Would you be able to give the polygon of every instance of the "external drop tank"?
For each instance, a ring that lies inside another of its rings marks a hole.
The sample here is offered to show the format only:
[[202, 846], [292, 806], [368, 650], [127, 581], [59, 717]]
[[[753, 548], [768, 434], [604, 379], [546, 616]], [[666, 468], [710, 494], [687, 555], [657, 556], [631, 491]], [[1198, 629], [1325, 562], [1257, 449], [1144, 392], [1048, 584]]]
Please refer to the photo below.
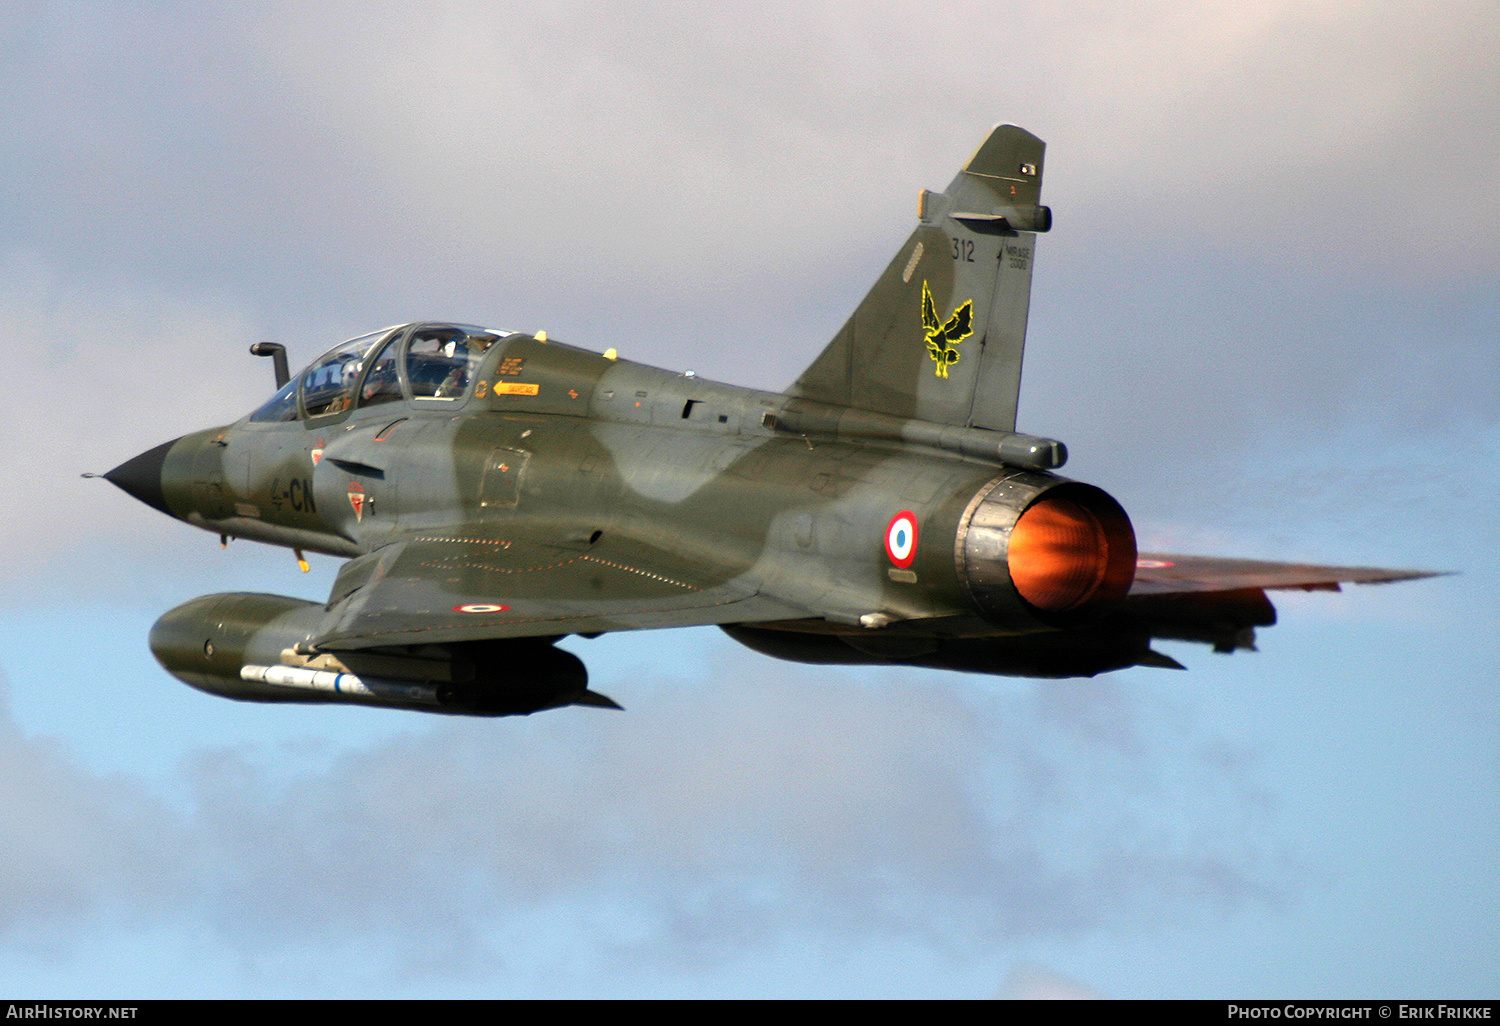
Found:
[[523, 714], [569, 705], [617, 706], [612, 700], [587, 689], [587, 670], [577, 657], [542, 638], [446, 645], [407, 646], [376, 651], [313, 652], [307, 644], [327, 612], [321, 604], [271, 594], [229, 593], [198, 597], [167, 612], [152, 627], [149, 646], [162, 666], [181, 681], [206, 692], [239, 700], [269, 702], [335, 702], [484, 716]]

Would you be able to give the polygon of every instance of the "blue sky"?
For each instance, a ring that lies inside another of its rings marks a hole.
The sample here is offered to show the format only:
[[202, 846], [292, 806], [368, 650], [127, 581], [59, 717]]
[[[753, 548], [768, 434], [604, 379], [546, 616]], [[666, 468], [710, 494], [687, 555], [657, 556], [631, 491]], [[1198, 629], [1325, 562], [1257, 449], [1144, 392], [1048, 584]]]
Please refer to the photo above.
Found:
[[[1500, 701], [1496, 689], [1500, 501], [1500, 188], [1496, 187], [1499, 17], [1490, 3], [1169, 3], [1141, 5], [760, 4], [714, 14], [676, 5], [263, 5], [233, 16], [170, 5], [33, 3], [0, 13], [0, 131], [0, 303], [15, 413], [0, 435], [11, 469], [0, 592], [0, 985], [34, 996], [527, 996], [706, 995], [983, 996], [1058, 990], [1122, 996], [1494, 996], [1500, 987]], [[300, 361], [373, 326], [430, 317], [518, 328], [739, 384], [781, 388], [812, 360], [908, 232], [919, 187], [940, 188], [996, 121], [1025, 125], [1049, 142], [1046, 192], [1057, 226], [1040, 241], [1019, 427], [1068, 441], [1071, 474], [1118, 496], [1146, 545], [1191, 552], [1456, 571], [1428, 582], [1283, 597], [1256, 654], [1163, 644], [1189, 671], [1135, 670], [1072, 683], [789, 665], [756, 657], [710, 629], [567, 641], [627, 714], [578, 709], [500, 721], [451, 721], [379, 710], [268, 708], [209, 699], [158, 670], [144, 640], [162, 610], [207, 591], [264, 590], [321, 599], [337, 566], [325, 557], [305, 577], [282, 550], [218, 542], [79, 475], [250, 409], [270, 393], [270, 369], [244, 349], [274, 337]]]

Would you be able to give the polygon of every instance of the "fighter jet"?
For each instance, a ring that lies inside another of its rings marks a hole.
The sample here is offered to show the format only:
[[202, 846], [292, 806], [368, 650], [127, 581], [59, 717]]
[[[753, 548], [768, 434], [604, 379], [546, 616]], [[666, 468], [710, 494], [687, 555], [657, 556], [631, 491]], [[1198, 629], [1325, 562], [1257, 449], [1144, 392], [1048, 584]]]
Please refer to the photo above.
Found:
[[151, 630], [150, 646], [166, 671], [206, 692], [253, 701], [344, 702], [477, 715], [523, 714], [568, 705], [616, 705], [589, 688], [584, 663], [555, 642], [613, 631], [715, 625], [760, 654], [808, 663], [900, 665], [985, 674], [1067, 679], [1139, 665], [1182, 668], [1150, 647], [1154, 638], [1203, 642], [1224, 653], [1253, 647], [1255, 629], [1276, 622], [1266, 591], [1423, 578], [1423, 571], [1313, 566], [1139, 552], [1127, 512], [1102, 489], [1057, 475], [1068, 454], [1062, 442], [1015, 431], [1036, 236], [1051, 229], [1051, 211], [1040, 203], [1045, 144], [1022, 128], [1001, 124], [990, 133], [944, 192], [922, 191], [913, 232], [838, 334], [784, 394], [756, 391], [644, 365], [533, 334], [451, 322], [401, 324], [340, 343], [292, 378], [281, 346], [262, 343], [251, 351], [274, 358], [279, 391], [243, 419], [163, 443], [103, 475], [135, 498], [209, 533], [347, 558], [325, 602], [248, 592], [202, 596], [165, 613]]

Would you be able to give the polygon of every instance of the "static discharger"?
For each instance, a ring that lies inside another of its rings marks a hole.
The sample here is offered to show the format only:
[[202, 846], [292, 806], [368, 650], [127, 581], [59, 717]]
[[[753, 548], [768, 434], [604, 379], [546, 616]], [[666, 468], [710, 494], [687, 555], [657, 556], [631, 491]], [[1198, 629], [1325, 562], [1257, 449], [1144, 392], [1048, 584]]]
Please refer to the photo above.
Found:
[[305, 573], [310, 572], [310, 566], [303, 552], [300, 548], [294, 548], [294, 554], [300, 570]]

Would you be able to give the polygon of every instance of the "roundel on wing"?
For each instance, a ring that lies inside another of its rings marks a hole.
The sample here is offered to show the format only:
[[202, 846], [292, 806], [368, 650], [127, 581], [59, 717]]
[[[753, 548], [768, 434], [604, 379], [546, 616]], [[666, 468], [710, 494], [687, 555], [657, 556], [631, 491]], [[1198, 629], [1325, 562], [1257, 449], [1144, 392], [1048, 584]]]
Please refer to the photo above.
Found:
[[474, 614], [493, 613], [508, 611], [510, 607], [502, 604], [484, 603], [473, 603], [453, 607], [454, 612]]
[[885, 535], [885, 548], [887, 556], [896, 567], [904, 569], [910, 566], [914, 560], [918, 538], [918, 530], [915, 514], [910, 511], [902, 511], [894, 516], [889, 523]]

